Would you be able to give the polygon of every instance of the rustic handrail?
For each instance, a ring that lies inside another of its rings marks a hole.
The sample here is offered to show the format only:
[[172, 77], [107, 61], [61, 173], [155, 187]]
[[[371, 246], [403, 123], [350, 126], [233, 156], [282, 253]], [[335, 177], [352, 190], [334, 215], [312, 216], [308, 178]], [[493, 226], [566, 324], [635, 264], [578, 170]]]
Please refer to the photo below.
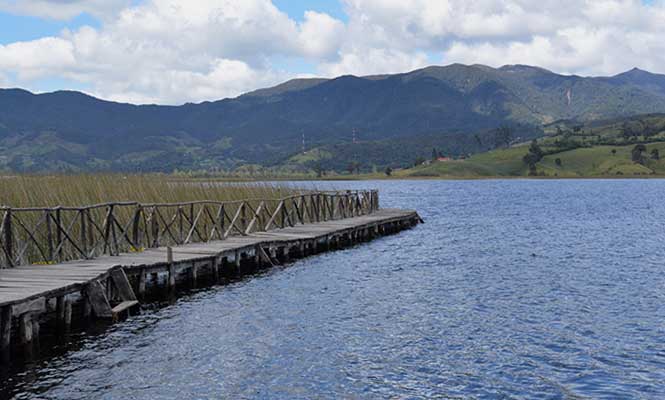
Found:
[[379, 209], [378, 190], [360, 190], [356, 191], [309, 191], [280, 198], [234, 200], [226, 201], [206, 200], [171, 203], [110, 202], [77, 207], [66, 206], [14, 208], [0, 205], [0, 268], [37, 263], [48, 264], [70, 260], [93, 258], [102, 255], [117, 255], [122, 252], [134, 252], [149, 248], [225, 239], [231, 236], [248, 234], [291, 226], [370, 214]]

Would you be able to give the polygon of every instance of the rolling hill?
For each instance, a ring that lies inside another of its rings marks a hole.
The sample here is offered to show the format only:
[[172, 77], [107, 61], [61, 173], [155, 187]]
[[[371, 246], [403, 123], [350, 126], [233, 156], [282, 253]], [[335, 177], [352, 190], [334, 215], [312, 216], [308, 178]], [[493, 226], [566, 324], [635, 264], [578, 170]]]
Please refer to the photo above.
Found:
[[[502, 125], [514, 126], [524, 139], [543, 135], [542, 127], [559, 120], [594, 121], [646, 113], [665, 112], [665, 76], [635, 69], [613, 77], [585, 77], [562, 75], [536, 67], [516, 65], [498, 68], [454, 64], [442, 67], [436, 66], [401, 74], [362, 77], [344, 76], [332, 79], [293, 80], [272, 88], [262, 89], [231, 99], [178, 106], [134, 105], [105, 101], [77, 92], [64, 91], [37, 95], [20, 89], [0, 89], [0, 170], [25, 171], [171, 171], [179, 169], [231, 169], [247, 164], [309, 168], [316, 164], [335, 169], [343, 168], [350, 160], [357, 160], [365, 170], [395, 163], [405, 165], [412, 162], [413, 156], [434, 145], [454, 154], [473, 153], [490, 149], [491, 131]], [[300, 157], [303, 134], [306, 139], [306, 148], [326, 157]], [[353, 129], [357, 132], [358, 143], [351, 143]]]
[[[562, 177], [661, 176], [665, 175], [665, 114], [650, 114], [595, 122], [581, 125], [576, 121], [560, 121], [545, 127], [545, 136], [528, 143], [517, 144], [507, 148], [493, 150], [476, 154], [466, 159], [454, 160], [442, 162], [427, 162], [422, 165], [399, 171], [397, 175], [405, 177], [439, 177], [462, 178], [540, 176], [545, 177]], [[535, 143], [541, 156], [532, 160], [532, 166], [526, 157], [531, 151]]]

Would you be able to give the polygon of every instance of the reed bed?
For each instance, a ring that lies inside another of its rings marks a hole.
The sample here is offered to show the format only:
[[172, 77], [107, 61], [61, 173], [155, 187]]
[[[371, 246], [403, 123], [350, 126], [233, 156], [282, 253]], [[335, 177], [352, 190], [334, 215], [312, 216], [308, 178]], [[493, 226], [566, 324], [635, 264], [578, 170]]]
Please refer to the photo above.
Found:
[[368, 191], [324, 192], [264, 183], [229, 183], [183, 180], [161, 175], [61, 175], [57, 176], [20, 176], [0, 177], [0, 268], [35, 263], [49, 264], [68, 260], [93, 258], [102, 254], [115, 255], [124, 252], [138, 252], [150, 248], [226, 239], [230, 235], [240, 235], [303, 223], [347, 217], [371, 212], [378, 208], [378, 192]]
[[279, 198], [298, 193], [297, 189], [291, 187], [260, 183], [240, 183], [226, 184], [217, 182], [193, 181], [178, 179], [163, 175], [143, 175], [91, 174], [81, 175], [26, 176], [25, 175], [0, 177], [0, 206], [16, 208], [23, 207], [86, 206], [94, 204], [113, 202], [170, 203], [207, 200], [220, 201], [229, 201], [256, 198]]

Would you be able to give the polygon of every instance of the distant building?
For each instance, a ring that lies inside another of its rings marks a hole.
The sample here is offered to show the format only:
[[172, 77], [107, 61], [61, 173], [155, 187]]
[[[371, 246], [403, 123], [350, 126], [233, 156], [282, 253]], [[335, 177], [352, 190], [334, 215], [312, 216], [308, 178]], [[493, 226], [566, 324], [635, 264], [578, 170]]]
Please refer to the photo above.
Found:
[[445, 162], [452, 161], [452, 158], [445, 156], [441, 156], [437, 157], [436, 161], [441, 162]]

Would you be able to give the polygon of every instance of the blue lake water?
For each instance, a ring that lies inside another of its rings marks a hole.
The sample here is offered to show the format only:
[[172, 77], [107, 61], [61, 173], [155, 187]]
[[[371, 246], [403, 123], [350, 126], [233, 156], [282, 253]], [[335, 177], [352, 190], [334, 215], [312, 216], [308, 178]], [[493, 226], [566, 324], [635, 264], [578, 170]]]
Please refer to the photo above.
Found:
[[94, 336], [84, 336], [77, 348], [54, 359], [39, 361], [1, 384], [18, 398], [104, 399], [241, 398], [291, 399], [332, 398], [631, 398], [665, 399], [665, 180], [491, 180], [483, 181], [401, 181], [320, 183], [340, 188], [379, 187], [382, 206], [417, 209], [427, 223], [411, 230], [345, 250], [310, 257], [237, 283], [200, 290], [177, 300], [176, 304], [147, 311]]

